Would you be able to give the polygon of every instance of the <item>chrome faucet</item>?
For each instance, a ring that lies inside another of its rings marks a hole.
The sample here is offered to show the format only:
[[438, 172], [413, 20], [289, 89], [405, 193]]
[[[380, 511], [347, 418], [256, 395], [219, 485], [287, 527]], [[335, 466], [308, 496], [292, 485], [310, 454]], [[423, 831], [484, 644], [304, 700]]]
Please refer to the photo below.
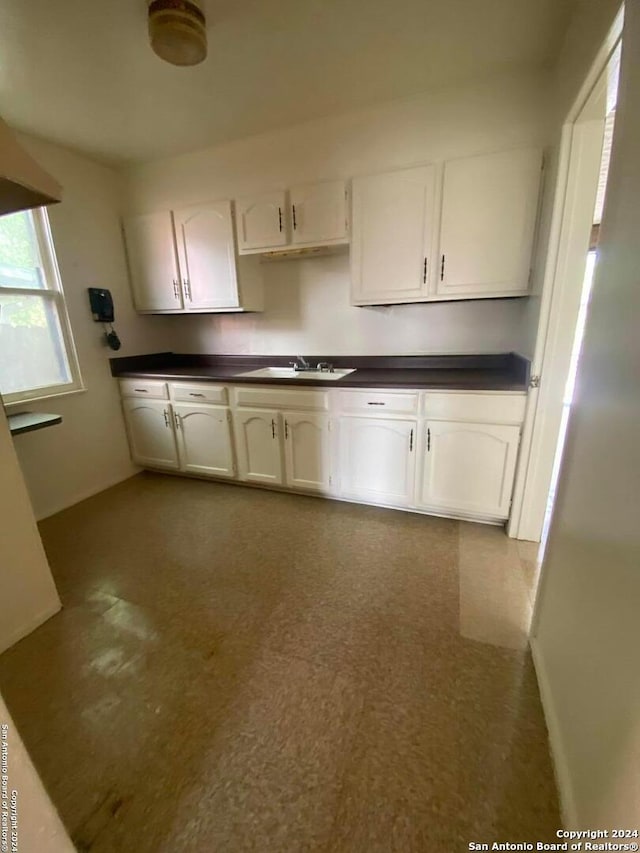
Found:
[[[294, 371], [299, 371], [308, 370], [312, 369], [309, 362], [303, 357], [305, 356], [298, 355], [297, 360], [288, 363], [293, 367]], [[299, 359], [300, 364], [297, 363]]]

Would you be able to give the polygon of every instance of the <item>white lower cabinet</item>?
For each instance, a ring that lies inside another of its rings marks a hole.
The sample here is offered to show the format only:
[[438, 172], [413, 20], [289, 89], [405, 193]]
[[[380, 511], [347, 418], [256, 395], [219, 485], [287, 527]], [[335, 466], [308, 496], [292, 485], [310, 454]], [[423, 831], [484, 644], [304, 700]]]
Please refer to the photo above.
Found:
[[246, 408], [237, 410], [234, 415], [235, 435], [240, 477], [243, 481], [273, 484], [282, 484], [283, 480], [281, 447], [279, 433], [279, 414], [277, 410], [255, 409]]
[[135, 397], [123, 399], [123, 409], [129, 438], [132, 460], [142, 466], [178, 469], [179, 463], [170, 405], [168, 401], [143, 399]]
[[329, 417], [325, 414], [294, 412], [282, 412], [284, 431], [285, 465], [285, 484], [291, 488], [323, 492], [329, 492], [331, 477], [329, 434]]
[[501, 392], [463, 392], [369, 389], [321, 389], [184, 382], [169, 383], [150, 379], [125, 379], [120, 382], [132, 459], [142, 467], [179, 470], [187, 474], [229, 479], [238, 476], [242, 481], [455, 517], [497, 522], [508, 519], [526, 395]]
[[345, 416], [340, 419], [339, 454], [339, 466], [342, 496], [374, 503], [389, 504], [399, 506], [411, 504], [413, 500], [415, 468], [415, 455], [417, 422], [413, 420]]
[[509, 513], [520, 431], [519, 426], [437, 420], [427, 420], [422, 427], [424, 433], [422, 437], [423, 466], [418, 488], [417, 503], [420, 507], [442, 512], [466, 514], [493, 519], [506, 519]]
[[174, 403], [173, 410], [181, 471], [204, 475], [231, 478], [235, 476], [230, 409], [215, 406]]

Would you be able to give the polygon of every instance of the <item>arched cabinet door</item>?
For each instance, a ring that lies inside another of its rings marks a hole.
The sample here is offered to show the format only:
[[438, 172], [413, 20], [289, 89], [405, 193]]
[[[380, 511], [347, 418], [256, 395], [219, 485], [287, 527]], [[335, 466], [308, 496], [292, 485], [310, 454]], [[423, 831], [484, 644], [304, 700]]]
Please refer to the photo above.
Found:
[[239, 306], [239, 297], [231, 206], [229, 201], [194, 206], [174, 211], [174, 220], [181, 275], [181, 286], [185, 309], [198, 310], [217, 308], [235, 308]]
[[170, 404], [166, 401], [156, 401], [131, 398], [123, 400], [123, 408], [133, 462], [145, 467], [178, 469], [178, 458]]
[[384, 419], [365, 417], [341, 417], [339, 427], [341, 492], [344, 496], [369, 502], [400, 506], [410, 504], [413, 500], [416, 436], [416, 421], [400, 419]]
[[240, 478], [245, 481], [280, 485], [283, 481], [279, 414], [276, 410], [248, 409], [243, 408], [234, 413], [234, 428]]
[[283, 420], [285, 456], [285, 484], [292, 488], [322, 492], [328, 492], [330, 483], [329, 420], [328, 415], [298, 412], [284, 412], [282, 416]]
[[424, 434], [421, 438], [423, 453], [423, 467], [417, 503], [424, 508], [498, 519], [508, 518], [520, 432], [519, 426], [513, 426], [430, 420], [423, 425]]
[[183, 307], [182, 294], [172, 215], [169, 210], [126, 218], [123, 227], [133, 297], [136, 309], [141, 312], [181, 311]]
[[285, 192], [279, 191], [236, 200], [236, 217], [238, 228], [238, 242], [240, 252], [256, 250], [286, 245], [288, 241], [287, 213]]
[[180, 460], [180, 467], [182, 471], [209, 476], [231, 478], [235, 476], [231, 423], [231, 416], [228, 408], [202, 405], [174, 404], [174, 415]]

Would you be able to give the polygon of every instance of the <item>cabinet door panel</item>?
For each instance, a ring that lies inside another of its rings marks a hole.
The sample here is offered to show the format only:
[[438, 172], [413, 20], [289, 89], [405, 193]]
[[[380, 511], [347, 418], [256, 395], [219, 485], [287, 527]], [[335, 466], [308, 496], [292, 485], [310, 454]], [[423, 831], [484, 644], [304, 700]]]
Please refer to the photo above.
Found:
[[541, 169], [541, 152], [536, 149], [525, 149], [450, 161], [445, 164], [437, 293], [443, 295], [479, 295], [493, 293], [527, 292], [532, 249], [536, 221]]
[[233, 308], [239, 306], [234, 235], [229, 201], [222, 201], [175, 211], [174, 217], [182, 280], [183, 296], [186, 309]]
[[278, 412], [274, 410], [241, 409], [235, 412], [234, 418], [236, 445], [240, 478], [245, 481], [278, 484], [282, 484], [282, 463], [279, 432], [280, 434]]
[[132, 458], [135, 462], [144, 467], [178, 468], [178, 459], [171, 408], [167, 402], [142, 400], [133, 398], [123, 400], [123, 407], [127, 428]]
[[290, 194], [292, 230], [292, 243], [297, 244], [318, 244], [334, 242], [347, 239], [347, 226], [346, 187], [342, 180], [292, 188]]
[[284, 420], [285, 456], [285, 482], [289, 487], [324, 492], [328, 491], [330, 478], [329, 427], [329, 419], [327, 415], [317, 415], [306, 413], [284, 412], [282, 416]]
[[236, 205], [236, 214], [238, 226], [238, 240], [240, 250], [264, 249], [286, 245], [288, 240], [286, 221], [285, 192], [274, 192], [237, 200]]
[[374, 503], [404, 505], [411, 502], [414, 482], [416, 421], [350, 417], [343, 417], [340, 421], [340, 468], [341, 490], [344, 495]]
[[177, 436], [181, 470], [206, 475], [229, 478], [235, 476], [233, 456], [230, 414], [229, 409], [203, 405], [174, 404], [173, 408], [176, 416]]
[[462, 513], [469, 513], [490, 518], [508, 518], [520, 432], [519, 427], [442, 421], [427, 421], [425, 426], [424, 447], [424, 462], [418, 502], [422, 506]]
[[432, 259], [431, 252], [435, 190], [435, 169], [432, 165], [378, 175], [356, 178], [353, 182], [353, 207], [352, 268], [353, 301], [357, 304], [377, 304], [418, 301], [427, 298]]
[[135, 307], [140, 311], [153, 311], [180, 310], [182, 306], [180, 284], [172, 217], [169, 211], [131, 217], [124, 222], [124, 230], [128, 262]]

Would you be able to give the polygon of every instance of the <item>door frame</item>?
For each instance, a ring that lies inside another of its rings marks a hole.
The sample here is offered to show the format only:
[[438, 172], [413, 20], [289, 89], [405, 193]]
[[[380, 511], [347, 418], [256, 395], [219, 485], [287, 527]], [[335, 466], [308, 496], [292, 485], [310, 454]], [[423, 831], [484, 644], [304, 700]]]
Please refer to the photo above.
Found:
[[[581, 192], [584, 173], [593, 178], [595, 156], [593, 140], [597, 119], [582, 115], [605, 78], [608, 65], [621, 40], [624, 20], [624, 6], [621, 6], [603, 43], [594, 60], [562, 126], [557, 169], [534, 355], [531, 364], [531, 377], [549, 377], [549, 381], [531, 385], [529, 389], [527, 409], [523, 426], [520, 454], [507, 533], [514, 538], [540, 542], [558, 439], [559, 418], [553, 416], [558, 404], [558, 382], [552, 382], [553, 377], [561, 376], [564, 389], [575, 328], [572, 323], [570, 333], [571, 341], [567, 347], [567, 331], [563, 320], [567, 320], [567, 272], [573, 273], [572, 287], [574, 291], [583, 285], [579, 270], [570, 266], [576, 247], [583, 250], [585, 264], [588, 245], [588, 236], [580, 219], [591, 202], [590, 217], [595, 199], [589, 192]], [[601, 150], [597, 153], [596, 174], [600, 166]], [[568, 301], [573, 310], [576, 296]]]

